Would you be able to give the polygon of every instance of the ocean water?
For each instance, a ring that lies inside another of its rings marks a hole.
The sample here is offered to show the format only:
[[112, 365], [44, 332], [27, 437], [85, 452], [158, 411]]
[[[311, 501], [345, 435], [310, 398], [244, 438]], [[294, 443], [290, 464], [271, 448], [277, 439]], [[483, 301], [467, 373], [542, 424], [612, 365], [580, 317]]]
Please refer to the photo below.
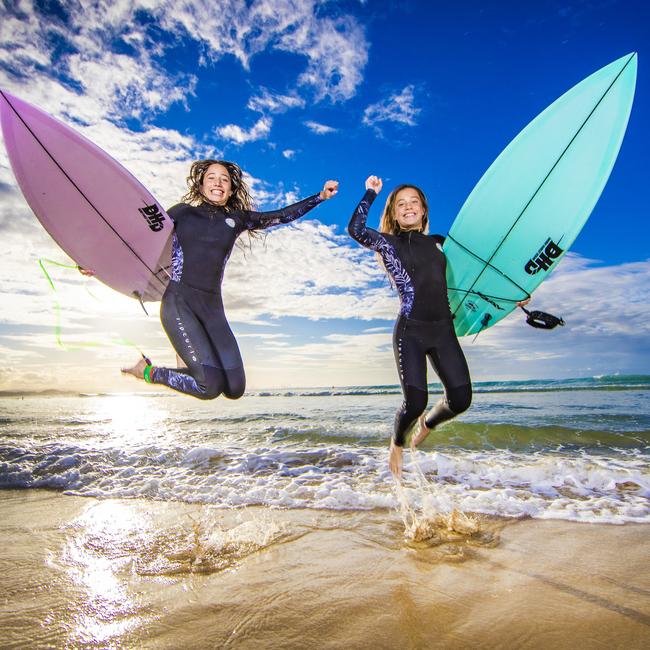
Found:
[[[394, 414], [402, 399], [398, 386], [251, 391], [240, 400], [203, 402], [169, 392], [98, 395], [3, 396], [0, 400], [0, 487], [7, 489], [47, 489], [78, 496], [137, 498], [207, 504], [224, 508], [256, 505], [323, 510], [399, 509], [401, 497], [413, 507], [441, 513], [454, 511], [516, 518], [520, 517], [620, 524], [650, 520], [650, 376], [612, 376], [572, 380], [477, 383], [472, 408], [453, 422], [436, 430], [415, 454], [405, 450], [404, 491], [397, 491], [387, 467], [387, 450]], [[430, 403], [437, 399], [436, 389], [431, 388]]]

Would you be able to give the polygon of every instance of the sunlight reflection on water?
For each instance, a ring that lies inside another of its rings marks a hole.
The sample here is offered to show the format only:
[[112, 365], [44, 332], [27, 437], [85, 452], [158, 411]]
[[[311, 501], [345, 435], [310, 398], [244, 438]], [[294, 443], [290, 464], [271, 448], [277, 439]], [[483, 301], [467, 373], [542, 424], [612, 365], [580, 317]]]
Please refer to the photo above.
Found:
[[169, 429], [166, 423], [170, 420], [170, 415], [162, 400], [158, 400], [153, 409], [151, 399], [144, 396], [132, 395], [115, 395], [113, 396], [93, 399], [92, 406], [94, 411], [96, 425], [93, 427], [98, 438], [102, 438], [110, 441], [111, 446], [124, 447], [173, 439], [173, 430]]
[[143, 618], [137, 615], [141, 607], [137, 598], [128, 588], [128, 576], [130, 572], [131, 559], [128, 550], [148, 527], [148, 521], [135, 508], [115, 501], [104, 501], [90, 506], [68, 526], [76, 532], [64, 547], [62, 560], [67, 567], [69, 576], [86, 595], [85, 603], [73, 616], [74, 631], [72, 636], [84, 643], [101, 643], [123, 635], [141, 624]]

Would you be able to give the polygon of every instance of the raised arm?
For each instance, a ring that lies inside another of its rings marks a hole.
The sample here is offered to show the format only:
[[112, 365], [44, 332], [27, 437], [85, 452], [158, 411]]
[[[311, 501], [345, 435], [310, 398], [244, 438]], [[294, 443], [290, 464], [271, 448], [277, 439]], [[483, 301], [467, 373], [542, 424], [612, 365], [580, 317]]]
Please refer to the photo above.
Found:
[[377, 231], [366, 226], [369, 209], [381, 188], [383, 183], [375, 176], [370, 176], [366, 181], [366, 192], [361, 201], [355, 210], [348, 225], [348, 231], [351, 237], [363, 246], [379, 252], [381, 245], [386, 239]]
[[333, 197], [338, 191], [338, 181], [327, 181], [320, 192], [299, 202], [274, 211], [262, 212], [249, 211], [244, 213], [243, 220], [244, 227], [249, 230], [254, 230], [265, 229], [276, 225], [288, 223], [301, 217], [320, 203]]

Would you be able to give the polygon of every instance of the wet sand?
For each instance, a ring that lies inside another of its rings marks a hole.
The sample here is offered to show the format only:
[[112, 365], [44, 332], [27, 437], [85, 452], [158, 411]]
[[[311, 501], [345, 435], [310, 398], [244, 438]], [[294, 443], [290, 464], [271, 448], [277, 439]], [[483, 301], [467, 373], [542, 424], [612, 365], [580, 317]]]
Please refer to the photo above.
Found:
[[348, 512], [254, 508], [223, 511], [210, 506], [140, 500], [97, 500], [32, 490], [3, 492], [0, 496], [0, 566], [3, 584], [0, 614], [0, 645], [4, 648], [583, 648], [645, 648], [650, 646], [650, 548], [648, 527], [641, 525], [610, 526], [552, 521], [479, 519], [480, 534], [440, 533], [427, 541], [407, 543], [399, 513], [386, 511]]

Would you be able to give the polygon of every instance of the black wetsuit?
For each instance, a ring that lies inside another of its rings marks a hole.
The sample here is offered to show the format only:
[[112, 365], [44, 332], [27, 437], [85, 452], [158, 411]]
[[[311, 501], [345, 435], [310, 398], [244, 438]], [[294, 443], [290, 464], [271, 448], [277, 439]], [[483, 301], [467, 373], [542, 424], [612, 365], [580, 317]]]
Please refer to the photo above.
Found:
[[238, 235], [247, 230], [259, 230], [297, 219], [320, 203], [323, 199], [317, 194], [293, 205], [271, 212], [237, 211], [226, 212], [216, 206], [206, 203], [196, 207], [181, 203], [172, 207], [168, 212], [175, 224], [172, 253], [172, 277], [162, 299], [161, 308], [161, 321], [168, 337], [187, 368], [174, 368], [154, 367], [151, 373], [151, 382], [166, 385], [178, 391], [204, 399], [212, 399], [223, 393], [228, 398], [240, 398], [245, 389], [245, 374], [239, 349], [225, 316], [221, 293], [221, 285], [225, 266]]
[[444, 237], [437, 235], [427, 235], [414, 231], [402, 231], [396, 235], [381, 232], [365, 227], [369, 209], [377, 194], [372, 190], [368, 190], [352, 216], [348, 229], [351, 236], [362, 245], [379, 253], [384, 265], [399, 293], [401, 306], [394, 330], [394, 352], [405, 400], [395, 416], [394, 442], [403, 447], [407, 431], [424, 411], [428, 400], [426, 358], [430, 360], [444, 387], [445, 395], [431, 410], [426, 418], [427, 427], [432, 428], [466, 410], [471, 402], [471, 382], [466, 361], [455, 333], [447, 296], [446, 261], [442, 248]]

